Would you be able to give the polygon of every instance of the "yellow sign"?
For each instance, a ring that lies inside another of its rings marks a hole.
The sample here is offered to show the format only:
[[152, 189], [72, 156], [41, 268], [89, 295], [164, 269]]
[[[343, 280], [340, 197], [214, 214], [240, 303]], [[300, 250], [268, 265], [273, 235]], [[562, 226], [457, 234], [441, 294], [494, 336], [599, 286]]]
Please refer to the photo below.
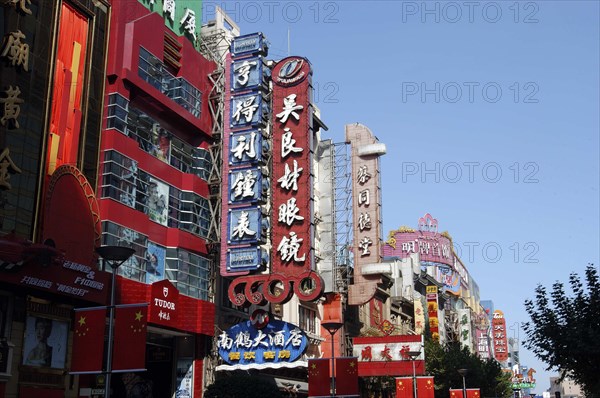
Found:
[[438, 291], [438, 290], [437, 286], [427, 286], [426, 289], [426, 293], [437, 293]]

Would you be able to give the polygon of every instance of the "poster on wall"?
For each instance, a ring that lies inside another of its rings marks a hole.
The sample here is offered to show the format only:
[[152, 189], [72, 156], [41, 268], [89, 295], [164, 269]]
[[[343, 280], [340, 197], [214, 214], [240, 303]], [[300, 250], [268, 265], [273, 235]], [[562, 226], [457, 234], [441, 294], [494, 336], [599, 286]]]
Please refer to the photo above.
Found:
[[148, 178], [148, 185], [147, 210], [150, 219], [163, 225], [167, 225], [167, 217], [169, 194], [169, 186], [166, 184], [154, 178]]
[[136, 195], [138, 172], [138, 161], [123, 157], [123, 166], [121, 173], [120, 202], [130, 207], [135, 208], [136, 200]]
[[152, 135], [151, 137], [152, 141], [151, 154], [164, 162], [169, 163], [171, 142], [171, 135], [163, 128], [157, 123], [154, 123], [152, 129]]
[[26, 319], [23, 349], [23, 357], [22, 364], [35, 367], [48, 367], [58, 369], [64, 369], [66, 356], [68, 332], [69, 328], [68, 322], [59, 321], [48, 318], [28, 315]]
[[160, 280], [164, 279], [165, 261], [166, 253], [166, 249], [151, 242], [148, 242], [148, 246], [146, 254], [146, 268], [145, 266], [146, 274], [146, 283], [150, 284]]

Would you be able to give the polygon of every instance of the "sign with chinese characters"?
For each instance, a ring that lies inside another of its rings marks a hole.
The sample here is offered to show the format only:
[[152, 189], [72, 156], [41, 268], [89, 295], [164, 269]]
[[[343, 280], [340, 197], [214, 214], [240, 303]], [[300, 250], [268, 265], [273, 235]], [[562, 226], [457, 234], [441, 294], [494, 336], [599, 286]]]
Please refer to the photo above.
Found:
[[476, 338], [477, 350], [478, 356], [482, 359], [489, 359], [490, 355], [489, 342], [486, 330], [478, 328], [476, 330]]
[[265, 149], [268, 150], [268, 145], [263, 142], [263, 136], [261, 130], [251, 130], [237, 133], [231, 134], [229, 142], [229, 162], [231, 166], [235, 166], [261, 163], [263, 160], [263, 156]]
[[252, 169], [242, 169], [230, 170], [229, 179], [229, 188], [230, 186], [229, 199], [229, 203], [244, 203], [255, 202], [263, 199], [263, 196], [266, 196], [265, 188], [263, 185], [263, 181], [262, 174], [258, 168]]
[[177, 326], [178, 310], [179, 291], [172, 283], [165, 279], [152, 284], [149, 311], [149, 322], [161, 325], [175, 327]]
[[230, 364], [255, 364], [272, 363], [293, 362], [300, 358], [307, 348], [308, 340], [304, 332], [295, 325], [280, 320], [270, 320], [266, 326], [259, 329], [253, 326], [251, 321], [242, 322], [222, 332], [217, 338], [217, 345], [219, 354], [224, 361]]
[[502, 362], [508, 360], [508, 344], [506, 334], [506, 323], [503, 312], [500, 310], [495, 310], [493, 314], [492, 323], [492, 333], [494, 349], [494, 356], [497, 361]]
[[232, 66], [230, 75], [231, 81], [231, 89], [234, 91], [256, 89], [264, 85], [263, 68], [264, 67], [262, 57], [258, 56], [253, 58], [247, 58], [234, 61]]
[[228, 229], [229, 242], [238, 244], [245, 243], [250, 243], [258, 241], [263, 233], [261, 219], [262, 221], [262, 216], [260, 208], [238, 208], [229, 210]]
[[[312, 132], [310, 128], [312, 109], [309, 105], [309, 97], [311, 69], [308, 60], [297, 57], [289, 57], [280, 61], [273, 70], [274, 81], [273, 100], [273, 214], [272, 218], [273, 238], [272, 272], [288, 276], [297, 275], [311, 269], [312, 263], [312, 182], [311, 164], [312, 158]], [[304, 79], [298, 79], [293, 86], [280, 84], [279, 80], [289, 72], [286, 68], [290, 63], [301, 66], [301, 70], [291, 72], [302, 73]]]
[[454, 255], [452, 249], [452, 243], [447, 237], [440, 234], [435, 231], [425, 231], [403, 230], [401, 231], [392, 231], [389, 238], [382, 248], [382, 256], [387, 257], [407, 258], [413, 253], [419, 253], [421, 262], [432, 262], [444, 264], [451, 267], [454, 267]]
[[362, 268], [370, 264], [379, 263], [381, 259], [380, 248], [381, 236], [381, 202], [379, 162], [379, 157], [386, 152], [385, 145], [379, 142], [367, 127], [357, 123], [350, 125], [346, 125], [346, 142], [351, 144], [352, 176], [352, 197], [354, 267], [355, 265], [354, 284], [349, 287], [349, 304], [354, 305], [366, 304], [372, 298], [382, 282], [381, 274], [362, 275]]
[[231, 99], [230, 124], [232, 128], [249, 127], [253, 127], [258, 125], [263, 122], [263, 117], [265, 113], [266, 102], [263, 102], [263, 95], [257, 92], [255, 92], [250, 94], [235, 96]]
[[231, 52], [233, 57], [238, 57], [242, 55], [261, 54], [266, 56], [267, 52], [266, 42], [262, 33], [254, 33], [250, 34], [237, 37], [232, 43], [231, 48]]
[[431, 334], [433, 340], [439, 342], [440, 337], [439, 332], [439, 325], [438, 290], [437, 286], [427, 286], [426, 289], [427, 310], [429, 322], [429, 326]]
[[[425, 359], [422, 335], [390, 335], [392, 336], [372, 337], [357, 337], [353, 338], [353, 356], [358, 358], [359, 371], [358, 373], [360, 377], [371, 376], [388, 376], [413, 375], [413, 361], [415, 366], [415, 372], [418, 376], [424, 374], [424, 365]], [[419, 352], [419, 356], [411, 357], [408, 352]]]
[[469, 309], [459, 309], [457, 310], [459, 325], [459, 339], [461, 347], [465, 347], [471, 350], [472, 343], [471, 324], [471, 315]]
[[227, 253], [227, 267], [228, 271], [235, 272], [249, 270], [255, 270], [268, 263], [269, 259], [268, 252], [258, 247], [252, 246], [253, 247], [235, 248], [229, 249]]

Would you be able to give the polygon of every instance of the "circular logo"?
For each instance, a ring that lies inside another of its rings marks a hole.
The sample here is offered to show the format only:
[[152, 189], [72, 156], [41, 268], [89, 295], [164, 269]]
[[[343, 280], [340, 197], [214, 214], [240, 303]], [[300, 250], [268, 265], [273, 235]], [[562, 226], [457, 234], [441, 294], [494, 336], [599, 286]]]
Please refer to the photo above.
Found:
[[292, 86], [301, 83], [310, 74], [310, 64], [306, 59], [298, 57], [290, 57], [280, 61], [275, 67], [273, 73], [275, 83], [281, 86]]

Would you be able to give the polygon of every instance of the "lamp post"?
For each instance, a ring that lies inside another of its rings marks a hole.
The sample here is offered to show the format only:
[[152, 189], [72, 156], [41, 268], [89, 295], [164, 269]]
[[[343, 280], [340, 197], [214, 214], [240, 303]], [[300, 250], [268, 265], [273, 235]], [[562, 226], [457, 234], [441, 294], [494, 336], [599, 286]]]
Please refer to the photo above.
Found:
[[408, 351], [407, 354], [411, 359], [412, 360], [413, 374], [413, 398], [417, 398], [417, 392], [416, 373], [415, 362], [416, 358], [422, 353], [419, 351]]
[[343, 326], [343, 323], [330, 321], [331, 322], [327, 322], [321, 323], [321, 326], [329, 332], [331, 336], [331, 356], [332, 366], [331, 389], [331, 397], [335, 397], [335, 358], [334, 349], [335, 351], [334, 337], [335, 333]]
[[105, 389], [105, 398], [110, 398], [111, 392], [110, 394], [112, 370], [112, 356], [114, 335], [113, 337], [114, 319], [115, 293], [116, 276], [117, 268], [131, 257], [135, 251], [133, 248], [118, 246], [102, 246], [95, 249], [96, 253], [103, 259], [103, 269], [105, 270], [105, 264], [108, 263], [111, 267], [112, 271], [111, 280], [111, 291], [109, 311], [109, 329], [107, 355]]
[[467, 398], [466, 395], [466, 391], [465, 376], [468, 374], [469, 370], [467, 369], [457, 369], [458, 373], [462, 376], [463, 384], [463, 398]]

